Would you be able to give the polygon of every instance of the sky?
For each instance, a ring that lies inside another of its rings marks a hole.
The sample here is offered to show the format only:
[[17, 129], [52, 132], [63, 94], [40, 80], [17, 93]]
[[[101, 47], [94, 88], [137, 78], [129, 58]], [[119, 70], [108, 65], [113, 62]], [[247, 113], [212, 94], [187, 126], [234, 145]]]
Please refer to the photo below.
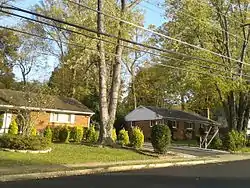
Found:
[[[164, 21], [163, 14], [164, 14], [163, 10], [158, 7], [157, 8], [158, 3], [163, 3], [164, 0], [143, 0], [138, 6], [138, 8], [142, 9], [144, 12], [145, 20], [144, 27], [147, 27], [152, 24], [156, 26], [160, 26]], [[45, 72], [41, 70], [34, 68], [31, 72], [28, 79], [31, 80], [35, 80], [44, 81], [49, 79], [51, 73], [54, 69], [57, 66], [58, 62], [55, 57], [49, 56], [47, 58], [42, 61], [47, 61], [46, 63], [47, 67], [47, 71]], [[20, 0], [15, 3], [15, 6], [17, 6], [21, 8], [29, 8], [40, 2], [42, 0]], [[0, 20], [0, 24], [5, 26], [9, 26], [14, 25], [17, 23], [17, 19], [15, 18], [12, 19], [9, 18]], [[21, 74], [18, 68], [17, 67], [13, 69], [16, 76], [17, 80], [21, 80]]]

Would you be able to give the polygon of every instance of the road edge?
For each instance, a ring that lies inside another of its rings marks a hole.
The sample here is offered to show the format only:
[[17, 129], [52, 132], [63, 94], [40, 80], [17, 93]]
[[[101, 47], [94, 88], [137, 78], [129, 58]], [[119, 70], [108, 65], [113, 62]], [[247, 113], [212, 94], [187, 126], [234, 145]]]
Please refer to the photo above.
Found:
[[114, 166], [98, 167], [90, 169], [72, 170], [68, 170], [49, 172], [32, 173], [24, 174], [4, 175], [0, 176], [0, 182], [4, 182], [17, 181], [26, 180], [45, 179], [61, 177], [74, 176], [93, 174], [99, 173], [116, 172], [122, 171], [139, 170], [145, 169], [160, 168], [175, 166], [188, 166], [204, 164], [215, 163], [222, 162], [222, 160], [218, 159], [204, 159], [202, 160], [187, 161], [160, 163], [140, 164], [132, 165]]

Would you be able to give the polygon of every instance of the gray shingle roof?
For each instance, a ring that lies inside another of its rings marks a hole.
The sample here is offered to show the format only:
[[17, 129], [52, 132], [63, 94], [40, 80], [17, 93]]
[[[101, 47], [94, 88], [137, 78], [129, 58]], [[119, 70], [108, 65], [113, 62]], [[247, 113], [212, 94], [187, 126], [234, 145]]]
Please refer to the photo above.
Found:
[[75, 99], [71, 98], [62, 97], [49, 95], [33, 93], [24, 92], [5, 89], [0, 89], [0, 105], [11, 105], [17, 107], [26, 106], [24, 107], [42, 108], [60, 110], [75, 111], [79, 112], [94, 113], [84, 105]]
[[211, 120], [207, 118], [194, 113], [187, 112], [178, 110], [173, 110], [162, 108], [150, 106], [145, 106], [145, 107], [162, 116], [167, 119], [179, 119], [191, 121], [204, 122], [206, 122], [210, 124], [215, 124], [219, 125], [219, 123], [215, 121]]

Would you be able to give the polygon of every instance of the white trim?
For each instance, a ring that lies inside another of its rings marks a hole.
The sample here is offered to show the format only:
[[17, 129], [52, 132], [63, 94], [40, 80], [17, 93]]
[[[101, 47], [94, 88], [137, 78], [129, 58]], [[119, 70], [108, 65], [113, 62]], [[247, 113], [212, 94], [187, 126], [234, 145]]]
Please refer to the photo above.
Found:
[[57, 112], [62, 113], [80, 114], [91, 115], [95, 114], [96, 113], [90, 112], [75, 111], [67, 110], [53, 109], [45, 108], [29, 107], [21, 106], [19, 107], [11, 105], [0, 105], [0, 107], [10, 108], [15, 109], [25, 109], [39, 111]]

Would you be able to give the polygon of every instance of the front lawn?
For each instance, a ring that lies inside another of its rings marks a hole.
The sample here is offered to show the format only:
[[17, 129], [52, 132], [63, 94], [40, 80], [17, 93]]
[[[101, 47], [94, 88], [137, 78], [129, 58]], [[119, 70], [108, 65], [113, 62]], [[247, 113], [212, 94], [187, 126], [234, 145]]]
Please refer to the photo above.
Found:
[[10, 152], [0, 151], [0, 167], [8, 166], [33, 165], [48, 165], [72, 164], [92, 162], [112, 162], [128, 160], [141, 160], [152, 159], [152, 157], [142, 155], [133, 151], [121, 149], [104, 148], [84, 146], [85, 145], [67, 144], [52, 144], [52, 152], [45, 154], [14, 153]]

